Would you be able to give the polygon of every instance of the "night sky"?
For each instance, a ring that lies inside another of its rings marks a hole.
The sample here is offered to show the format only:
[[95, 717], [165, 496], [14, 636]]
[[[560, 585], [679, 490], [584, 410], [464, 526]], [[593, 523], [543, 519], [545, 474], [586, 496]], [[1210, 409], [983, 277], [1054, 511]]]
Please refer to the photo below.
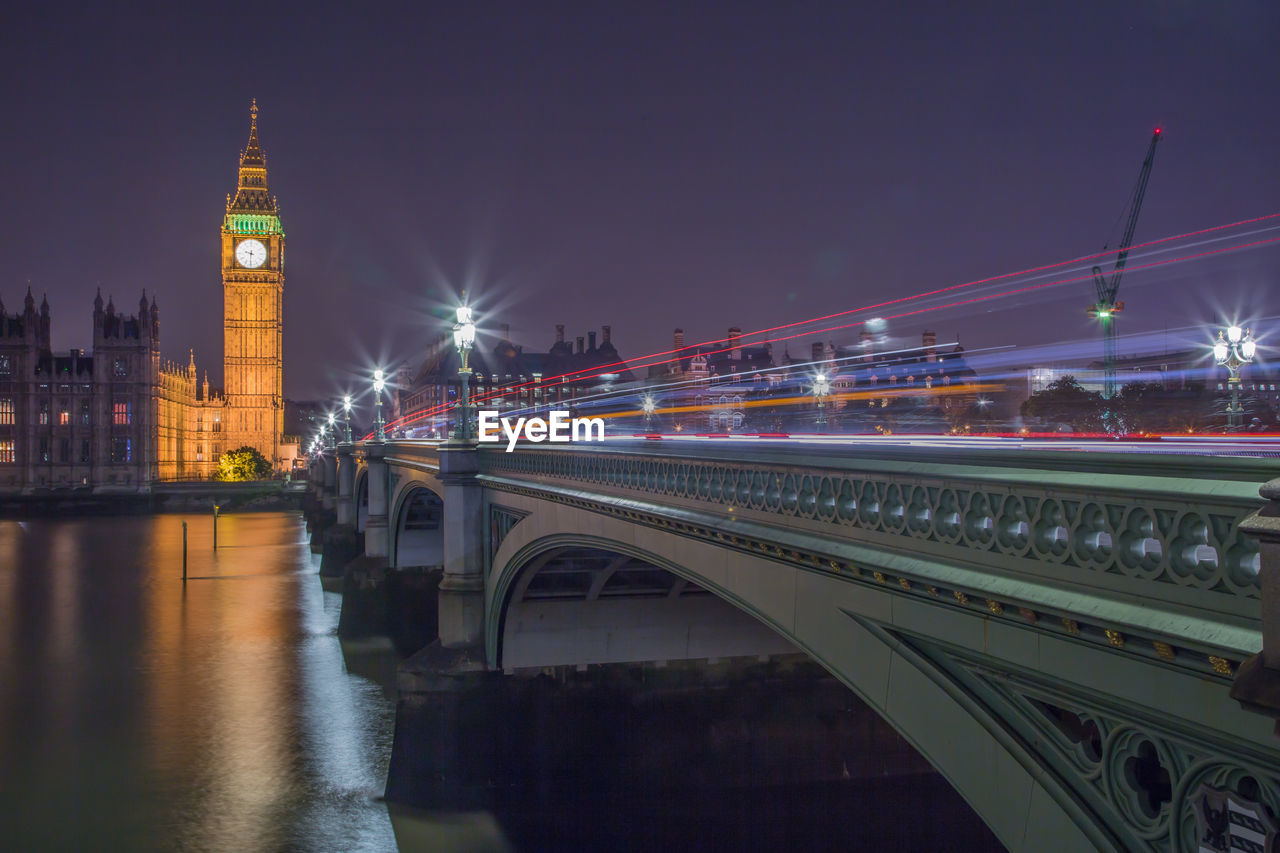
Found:
[[[219, 385], [222, 351], [219, 227], [256, 96], [262, 142], [288, 237], [285, 292], [285, 393], [296, 400], [337, 393], [378, 359], [415, 359], [442, 323], [434, 316], [469, 282], [488, 331], [510, 322], [516, 342], [544, 351], [563, 322], [571, 338], [608, 323], [624, 357], [667, 347], [677, 325], [694, 341], [840, 310], [876, 300], [1088, 254], [1114, 240], [1154, 125], [1165, 127], [1137, 237], [1141, 241], [1280, 211], [1280, 2], [1118, 1], [947, 3], [634, 3], [208, 4], [140, 9], [23, 4], [7, 12], [0, 48], [3, 203], [0, 207], [0, 297], [13, 313], [29, 283], [52, 303], [55, 348], [90, 345], [94, 288], [132, 313], [142, 289], [159, 294], [164, 356], [185, 362], [189, 346]], [[1121, 332], [1182, 328], [1232, 315], [1258, 322], [1280, 313], [1280, 250], [1273, 246], [1126, 278]], [[1033, 297], [961, 309], [892, 326], [904, 338], [929, 326], [972, 347], [1098, 338], [1085, 313], [1092, 287], [1083, 282]]]

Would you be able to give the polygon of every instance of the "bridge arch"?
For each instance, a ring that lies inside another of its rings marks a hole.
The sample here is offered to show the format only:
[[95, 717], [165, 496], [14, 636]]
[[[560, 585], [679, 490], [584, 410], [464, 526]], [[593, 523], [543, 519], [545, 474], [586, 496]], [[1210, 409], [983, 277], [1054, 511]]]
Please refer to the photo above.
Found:
[[[581, 536], [549, 536], [529, 545], [518, 555], [519, 569], [505, 573], [494, 599], [501, 603], [498, 618], [490, 621], [497, 664], [505, 668], [612, 663], [797, 654], [800, 650], [748, 613], [725, 602], [697, 583], [694, 574], [660, 557], [625, 544]], [[572, 649], [573, 661], [565, 661], [566, 649]]]
[[442, 565], [444, 561], [443, 530], [444, 507], [442, 486], [436, 481], [414, 478], [398, 486], [389, 519], [391, 529], [390, 564], [392, 568], [404, 568]]
[[[886, 720], [954, 787], [1011, 851], [1122, 849], [1123, 845], [1090, 814], [1089, 807], [1066, 783], [1041, 766], [1030, 745], [1017, 738], [938, 661], [914, 646], [910, 638], [892, 629], [894, 601], [890, 593], [818, 573], [801, 571], [757, 554], [638, 525], [582, 509], [520, 501], [529, 512], [494, 549], [486, 590], [486, 647], [491, 667], [513, 665], [514, 642], [529, 639], [518, 619], [533, 580], [525, 575], [543, 559], [577, 548], [629, 557], [705, 590], [815, 660]], [[536, 645], [545, 666], [553, 647], [564, 651], [563, 665], [579, 663], [574, 643]]]

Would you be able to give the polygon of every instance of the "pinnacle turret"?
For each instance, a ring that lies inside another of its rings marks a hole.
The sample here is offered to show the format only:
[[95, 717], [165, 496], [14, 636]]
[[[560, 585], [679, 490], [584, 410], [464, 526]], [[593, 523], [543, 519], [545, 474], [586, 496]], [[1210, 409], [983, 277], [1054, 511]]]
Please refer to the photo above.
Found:
[[29, 283], [24, 302], [25, 313], [30, 314], [35, 314], [35, 304], [30, 285]]
[[101, 296], [100, 287], [99, 287], [93, 303], [95, 314], [103, 312], [103, 302]]

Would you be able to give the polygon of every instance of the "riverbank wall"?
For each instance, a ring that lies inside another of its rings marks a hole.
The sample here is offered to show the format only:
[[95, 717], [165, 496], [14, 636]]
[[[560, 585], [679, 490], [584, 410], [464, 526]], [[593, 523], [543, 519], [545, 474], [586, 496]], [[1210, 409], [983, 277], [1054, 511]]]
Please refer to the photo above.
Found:
[[141, 514], [211, 512], [216, 504], [221, 513], [296, 510], [301, 508], [306, 483], [286, 483], [282, 481], [266, 481], [235, 483], [203, 481], [157, 484], [147, 493], [107, 494], [76, 490], [49, 490], [17, 495], [0, 495], [0, 518], [64, 517], [94, 515], [137, 515]]

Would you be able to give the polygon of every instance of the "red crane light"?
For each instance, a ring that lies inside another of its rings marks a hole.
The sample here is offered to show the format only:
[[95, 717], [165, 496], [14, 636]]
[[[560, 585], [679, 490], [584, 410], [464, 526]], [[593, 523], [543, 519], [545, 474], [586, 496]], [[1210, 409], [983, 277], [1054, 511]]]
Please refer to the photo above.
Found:
[[1158, 135], [1158, 134], [1162, 133], [1161, 128], [1158, 127], [1154, 129], [1154, 133]]

